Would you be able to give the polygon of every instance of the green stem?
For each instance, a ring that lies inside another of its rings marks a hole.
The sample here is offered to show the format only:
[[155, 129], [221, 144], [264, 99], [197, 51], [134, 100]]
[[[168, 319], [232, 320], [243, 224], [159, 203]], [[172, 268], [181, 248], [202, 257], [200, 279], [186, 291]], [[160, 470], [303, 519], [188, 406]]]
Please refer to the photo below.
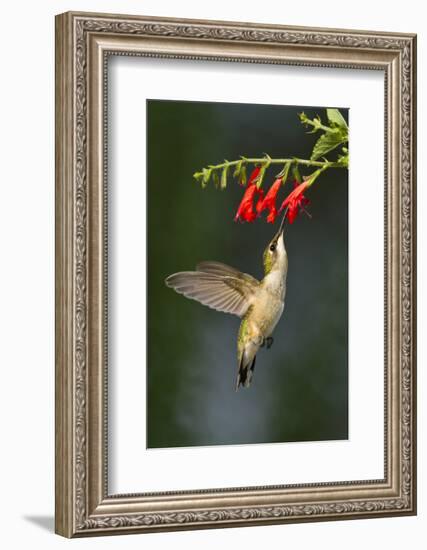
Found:
[[313, 161], [304, 159], [296, 158], [267, 159], [264, 157], [260, 158], [245, 158], [237, 160], [231, 161], [227, 161], [223, 163], [215, 165], [209, 165], [209, 168], [214, 170], [219, 169], [230, 166], [236, 165], [243, 160], [244, 163], [261, 164], [267, 163], [272, 164], [283, 164], [287, 163], [296, 164], [300, 164], [308, 166], [331, 168], [342, 168], [341, 164], [337, 162], [321, 161]]
[[304, 118], [303, 124], [307, 124], [312, 126], [316, 128], [317, 129], [321, 129], [326, 132], [336, 132], [336, 129], [334, 128], [329, 127], [322, 124], [317, 120], [316, 122], [306, 118], [305, 120]]

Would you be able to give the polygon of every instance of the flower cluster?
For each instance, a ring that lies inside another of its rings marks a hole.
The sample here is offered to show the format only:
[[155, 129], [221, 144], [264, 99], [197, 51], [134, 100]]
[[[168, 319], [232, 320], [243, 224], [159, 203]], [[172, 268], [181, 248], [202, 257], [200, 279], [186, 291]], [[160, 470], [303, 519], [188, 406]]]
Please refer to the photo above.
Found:
[[[310, 202], [305, 195], [306, 190], [314, 183], [321, 174], [330, 169], [348, 169], [349, 163], [349, 129], [345, 118], [338, 109], [326, 108], [326, 120], [317, 115], [312, 120], [304, 113], [299, 114], [300, 121], [306, 127], [312, 127], [310, 133], [316, 133], [320, 134], [314, 145], [309, 159], [300, 158], [295, 156], [284, 158], [273, 158], [266, 153], [261, 157], [249, 157], [241, 156], [237, 160], [225, 161], [215, 165], [209, 165], [192, 175], [204, 189], [211, 180], [218, 189], [225, 190], [231, 174], [242, 186], [247, 186], [235, 216], [235, 220], [252, 222], [264, 212], [269, 212], [265, 219], [269, 223], [274, 223], [280, 212], [285, 209], [285, 217], [293, 224], [300, 211], [304, 212], [311, 217], [304, 207]], [[291, 169], [294, 176], [294, 189], [288, 194], [279, 207], [275, 204], [281, 188], [287, 183], [288, 174]], [[265, 195], [262, 186], [268, 170], [273, 165], [281, 165], [282, 169]], [[302, 180], [299, 169], [301, 167], [314, 170]], [[249, 178], [247, 178], [247, 166], [254, 166]], [[335, 159], [325, 156], [330, 154], [334, 155]]]
[[277, 208], [276, 203], [277, 196], [280, 188], [285, 182], [283, 177], [277, 177], [264, 197], [263, 189], [258, 188], [256, 181], [259, 171], [258, 167], [253, 170], [248, 182], [247, 188], [239, 205], [234, 221], [240, 220], [248, 222], [253, 222], [265, 209], [269, 212], [267, 218], [267, 223], [274, 223], [278, 214], [287, 207], [286, 215], [290, 223], [294, 222], [298, 213], [310, 202], [303, 193], [312, 183], [310, 178], [300, 183], [295, 181], [293, 190], [283, 201], [279, 209]]

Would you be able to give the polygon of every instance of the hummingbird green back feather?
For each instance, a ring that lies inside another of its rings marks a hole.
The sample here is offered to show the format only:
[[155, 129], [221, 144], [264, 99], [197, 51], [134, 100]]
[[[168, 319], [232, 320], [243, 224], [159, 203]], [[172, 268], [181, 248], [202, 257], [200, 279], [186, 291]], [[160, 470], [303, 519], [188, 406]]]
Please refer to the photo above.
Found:
[[251, 309], [250, 307], [248, 311], [244, 316], [240, 325], [238, 336], [238, 355], [240, 356], [241, 351], [241, 347], [244, 343], [247, 335], [248, 323], [248, 319], [250, 315], [252, 307]]

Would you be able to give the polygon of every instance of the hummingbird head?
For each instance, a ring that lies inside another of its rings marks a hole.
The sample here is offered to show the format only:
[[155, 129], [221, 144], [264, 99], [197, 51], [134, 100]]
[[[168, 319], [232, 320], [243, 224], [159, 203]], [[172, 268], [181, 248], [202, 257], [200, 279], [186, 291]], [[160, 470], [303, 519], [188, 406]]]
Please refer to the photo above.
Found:
[[264, 270], [266, 275], [275, 270], [281, 270], [286, 273], [288, 263], [287, 254], [284, 242], [284, 227], [287, 211], [285, 211], [279, 229], [264, 251], [263, 259], [264, 263]]

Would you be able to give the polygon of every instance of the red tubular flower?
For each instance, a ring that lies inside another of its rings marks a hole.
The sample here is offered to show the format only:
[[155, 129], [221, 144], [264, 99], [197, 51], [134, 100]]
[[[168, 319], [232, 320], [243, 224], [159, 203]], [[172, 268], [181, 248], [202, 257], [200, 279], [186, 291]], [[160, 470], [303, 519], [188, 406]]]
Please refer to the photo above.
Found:
[[249, 186], [254, 183], [256, 179], [259, 175], [260, 171], [260, 167], [258, 166], [256, 167], [255, 167], [251, 174], [247, 183], [248, 187]]
[[281, 206], [279, 212], [283, 209], [288, 206], [287, 216], [290, 223], [293, 223], [300, 209], [309, 203], [309, 200], [304, 196], [304, 192], [311, 182], [308, 180], [306, 180], [302, 183], [294, 182], [294, 189], [286, 198], [283, 202]]
[[282, 178], [277, 178], [272, 185], [268, 191], [264, 198], [259, 200], [256, 206], [257, 213], [260, 214], [264, 210], [269, 208], [269, 214], [267, 218], [267, 223], [274, 223], [278, 212], [275, 203], [277, 194], [280, 188], [282, 182]]
[[267, 223], [274, 223], [277, 216], [277, 210], [275, 206], [273, 206], [268, 216], [267, 217]]
[[239, 205], [236, 215], [234, 219], [236, 221], [239, 219], [249, 222], [255, 221], [256, 216], [253, 206], [254, 199], [257, 194], [262, 198], [263, 191], [257, 188], [256, 184], [251, 184], [247, 188]]

